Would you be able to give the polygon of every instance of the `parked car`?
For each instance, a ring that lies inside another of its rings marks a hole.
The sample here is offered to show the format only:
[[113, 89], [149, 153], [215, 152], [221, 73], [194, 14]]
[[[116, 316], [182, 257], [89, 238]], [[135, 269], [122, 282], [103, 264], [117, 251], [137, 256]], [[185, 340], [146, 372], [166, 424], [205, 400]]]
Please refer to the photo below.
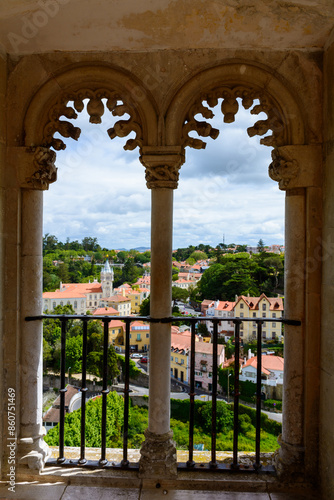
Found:
[[148, 362], [148, 358], [145, 356], [141, 357], [141, 358], [140, 362], [143, 363], [147, 363]]
[[142, 354], [136, 353], [130, 355], [132, 356], [130, 357], [135, 358], [142, 358]]

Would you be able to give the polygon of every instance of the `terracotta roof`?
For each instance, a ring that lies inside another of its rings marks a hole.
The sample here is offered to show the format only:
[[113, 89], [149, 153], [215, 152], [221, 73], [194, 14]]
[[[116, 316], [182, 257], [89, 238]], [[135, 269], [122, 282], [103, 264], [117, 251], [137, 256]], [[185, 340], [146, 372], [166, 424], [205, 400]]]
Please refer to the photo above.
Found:
[[[44, 423], [45, 422], [59, 422], [59, 411], [60, 401], [60, 397], [59, 395], [55, 401], [54, 401], [53, 405], [46, 413], [43, 418]], [[67, 391], [65, 393], [65, 408], [68, 407], [72, 397], [80, 391], [80, 388], [72, 386], [73, 385], [67, 385], [66, 387]]]
[[102, 287], [100, 283], [98, 282], [95, 282], [91, 283], [86, 283], [64, 284], [63, 282], [61, 290], [59, 290], [59, 293], [63, 293], [63, 291], [68, 290], [72, 290], [76, 289], [77, 290], [81, 293], [89, 294], [90, 293], [102, 293]]
[[269, 310], [274, 311], [278, 310], [282, 311], [284, 310], [283, 303], [283, 299], [280, 297], [268, 297], [264, 294], [260, 294], [262, 295], [259, 297], [251, 297], [245, 296], [243, 295], [239, 296], [237, 302], [234, 304], [236, 305], [242, 300], [244, 300], [251, 310], [257, 310], [259, 307], [259, 303], [262, 299], [266, 299], [269, 303]]
[[[196, 354], [202, 354], [200, 353], [211, 354], [212, 356], [213, 349], [213, 345], [212, 343], [202, 342], [204, 341], [196, 343]], [[221, 344], [218, 344], [217, 347], [217, 354], [220, 355], [221, 355], [224, 348], [225, 347]]]
[[215, 302], [213, 300], [205, 299], [204, 299], [201, 304], [202, 305], [209, 305]]
[[119, 315], [119, 312], [115, 309], [111, 307], [102, 307], [94, 310], [93, 315]]
[[[271, 371], [283, 371], [284, 369], [284, 358], [278, 357], [280, 356], [268, 355], [263, 355], [261, 356], [262, 364], [262, 371], [266, 370], [270, 372]], [[257, 356], [254, 356], [254, 357], [246, 361], [246, 362], [242, 367], [243, 370], [246, 367], [251, 366], [255, 368], [257, 368]]]
[[112, 303], [125, 302], [130, 302], [130, 299], [121, 295], [115, 295], [115, 296], [104, 298], [104, 300]]
[[235, 302], [223, 301], [219, 301], [219, 303], [217, 307], [214, 309], [219, 310], [232, 311], [236, 303]]
[[119, 320], [112, 320], [108, 323], [108, 327], [109, 329], [114, 328], [121, 327], [125, 328], [125, 323], [123, 321]]
[[43, 295], [43, 299], [55, 299], [60, 300], [65, 299], [76, 298], [80, 299], [82, 298], [86, 299], [86, 295], [77, 291], [71, 291], [59, 292], [59, 289], [58, 291], [52, 292], [44, 292]]

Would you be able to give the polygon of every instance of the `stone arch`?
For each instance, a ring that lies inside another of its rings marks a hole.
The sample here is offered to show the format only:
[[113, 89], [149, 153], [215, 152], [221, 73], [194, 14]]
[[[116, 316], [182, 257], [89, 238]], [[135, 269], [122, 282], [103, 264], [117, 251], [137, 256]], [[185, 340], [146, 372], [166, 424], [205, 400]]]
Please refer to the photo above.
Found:
[[[121, 116], [127, 113], [131, 115], [128, 120], [120, 120], [116, 123], [113, 131], [108, 131], [111, 138], [117, 136], [124, 137], [134, 130], [137, 139], [128, 141], [124, 149], [133, 149], [138, 146], [156, 144], [157, 130], [157, 114], [153, 98], [143, 86], [129, 74], [106, 65], [96, 65], [92, 64], [69, 69], [58, 74], [44, 83], [34, 95], [29, 104], [23, 123], [25, 146], [32, 147], [42, 146], [48, 148], [61, 149], [65, 148], [60, 141], [52, 141], [53, 134], [58, 131], [60, 135], [77, 139], [81, 131], [70, 123], [62, 120], [59, 124], [59, 117], [64, 115], [68, 118], [76, 118], [76, 111], [79, 112], [83, 109], [82, 100], [89, 98], [88, 110], [91, 123], [99, 123], [105, 110], [101, 99], [107, 99], [107, 108], [116, 116]], [[68, 107], [67, 102], [76, 101], [75, 107]], [[122, 100], [122, 106], [118, 102]]]
[[[193, 130], [203, 137], [210, 137], [214, 140], [220, 132], [212, 128], [207, 121], [200, 122], [194, 118], [196, 114], [201, 114], [206, 119], [211, 118], [213, 114], [210, 108], [216, 105], [219, 98], [223, 98], [222, 109], [225, 122], [232, 122], [238, 110], [237, 98], [241, 98], [243, 106], [247, 109], [251, 107], [256, 99], [260, 100], [260, 105], [255, 105], [251, 112], [257, 114], [263, 111], [267, 114], [267, 120], [259, 120], [248, 131], [249, 135], [262, 135], [273, 129], [273, 136], [267, 136], [261, 140], [262, 144], [278, 147], [291, 144], [300, 145], [304, 144], [305, 135], [301, 111], [295, 99], [286, 86], [270, 72], [262, 68], [242, 62], [229, 63], [205, 70], [192, 77], [175, 95], [166, 114], [165, 127], [165, 139], [167, 145], [179, 144], [181, 137], [183, 146], [188, 146], [198, 149], [205, 147], [205, 143], [200, 139], [192, 140], [187, 134]], [[202, 105], [204, 101], [208, 105]]]

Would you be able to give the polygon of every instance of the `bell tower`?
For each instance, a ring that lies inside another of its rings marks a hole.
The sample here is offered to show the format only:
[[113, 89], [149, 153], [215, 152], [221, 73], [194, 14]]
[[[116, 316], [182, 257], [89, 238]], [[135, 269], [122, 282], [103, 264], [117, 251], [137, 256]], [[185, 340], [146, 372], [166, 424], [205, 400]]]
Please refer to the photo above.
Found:
[[113, 289], [113, 285], [114, 275], [113, 270], [110, 265], [108, 259], [102, 268], [100, 277], [101, 279], [101, 285], [102, 287], [103, 297], [109, 297], [112, 295]]

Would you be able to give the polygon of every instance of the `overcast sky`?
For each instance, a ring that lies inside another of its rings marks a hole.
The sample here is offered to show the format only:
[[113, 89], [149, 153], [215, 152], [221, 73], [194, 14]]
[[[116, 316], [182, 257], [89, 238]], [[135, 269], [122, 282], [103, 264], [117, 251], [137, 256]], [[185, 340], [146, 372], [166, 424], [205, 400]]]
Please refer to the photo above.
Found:
[[[216, 141], [206, 137], [207, 146], [205, 150], [193, 150], [186, 147], [186, 162], [181, 168], [179, 187], [174, 193], [174, 225], [173, 248], [185, 247], [202, 243], [214, 246], [223, 241], [225, 234], [225, 243], [246, 244], [256, 246], [260, 238], [267, 244], [284, 244], [284, 194], [268, 176], [271, 148], [259, 144], [259, 138], [249, 138], [245, 129], [261, 117], [252, 115], [241, 107], [234, 124], [225, 124], [218, 105], [212, 125], [221, 131]], [[80, 241], [86, 236], [96, 237], [100, 245], [109, 249], [144, 247], [150, 248], [150, 192], [145, 185], [145, 170], [138, 160], [138, 148], [132, 152], [123, 150], [126, 139], [109, 139], [105, 130], [111, 127], [115, 120], [107, 109], [100, 125], [89, 124], [87, 113], [82, 112], [73, 123], [82, 130], [79, 140], [66, 139], [67, 149], [57, 153], [58, 180], [44, 194], [44, 232], [56, 235], [59, 240], [65, 242], [67, 238]]]

